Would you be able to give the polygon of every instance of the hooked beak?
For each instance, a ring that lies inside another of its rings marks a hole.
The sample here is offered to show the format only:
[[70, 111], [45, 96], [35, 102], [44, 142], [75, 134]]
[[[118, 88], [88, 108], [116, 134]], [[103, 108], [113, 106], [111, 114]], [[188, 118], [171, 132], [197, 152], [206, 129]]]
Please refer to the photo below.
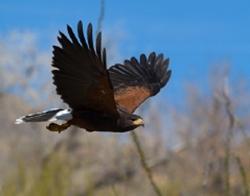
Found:
[[134, 125], [139, 126], [143, 126], [144, 128], [144, 123], [143, 119], [139, 118], [133, 121], [133, 123]]

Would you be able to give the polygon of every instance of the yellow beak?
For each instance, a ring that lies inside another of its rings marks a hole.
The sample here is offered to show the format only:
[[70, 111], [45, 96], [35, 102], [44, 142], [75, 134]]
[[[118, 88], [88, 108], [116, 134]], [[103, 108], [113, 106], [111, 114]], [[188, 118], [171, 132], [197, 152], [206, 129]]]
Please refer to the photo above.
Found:
[[139, 118], [133, 121], [133, 123], [134, 125], [139, 126], [144, 126], [144, 121], [140, 118]]

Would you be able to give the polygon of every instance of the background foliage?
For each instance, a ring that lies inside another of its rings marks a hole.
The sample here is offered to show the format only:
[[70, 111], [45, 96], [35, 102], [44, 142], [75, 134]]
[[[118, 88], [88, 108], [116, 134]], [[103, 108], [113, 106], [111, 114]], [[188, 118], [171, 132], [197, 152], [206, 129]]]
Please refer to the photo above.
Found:
[[[72, 128], [60, 134], [48, 132], [45, 128], [45, 124], [26, 124], [18, 126], [13, 124], [16, 118], [25, 114], [42, 110], [51, 106], [58, 106], [65, 107], [55, 95], [55, 91], [50, 80], [46, 80], [44, 76], [49, 73], [48, 66], [50, 62], [50, 51], [41, 51], [33, 34], [29, 32], [13, 32], [7, 37], [2, 37], [0, 41], [0, 103], [1, 107], [0, 118], [0, 174], [0, 196], [63, 195], [172, 195], [249, 195], [250, 183], [250, 120], [250, 102], [249, 79], [244, 77], [232, 78], [232, 72], [229, 65], [211, 65], [208, 73], [203, 73], [205, 77], [209, 78], [209, 85], [203, 85], [186, 81], [182, 87], [183, 97], [176, 99], [182, 103], [163, 98], [149, 101], [137, 112], [143, 116], [146, 122], [146, 127], [135, 131], [136, 135], [129, 134], [91, 133], [76, 128]], [[104, 5], [102, 0], [98, 29], [102, 29], [102, 22], [104, 15]], [[110, 59], [116, 50], [107, 40], [106, 44], [111, 53]], [[175, 81], [173, 77], [168, 86], [174, 85]], [[163, 92], [171, 94], [167, 87]]]

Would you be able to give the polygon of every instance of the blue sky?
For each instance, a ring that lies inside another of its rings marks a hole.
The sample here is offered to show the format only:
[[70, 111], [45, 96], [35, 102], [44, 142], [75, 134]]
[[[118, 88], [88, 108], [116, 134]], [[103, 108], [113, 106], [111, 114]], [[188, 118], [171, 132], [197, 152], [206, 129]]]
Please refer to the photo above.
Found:
[[[173, 74], [172, 80], [168, 88], [161, 96], [166, 96], [171, 99], [182, 96], [180, 92], [183, 91], [183, 84], [190, 83], [194, 83], [206, 89], [211, 68], [215, 69], [221, 65], [227, 64], [231, 64], [231, 73], [233, 80], [243, 78], [250, 80], [250, 1], [237, 0], [239, 1], [223, 0], [198, 1], [193, 0], [185, 1], [150, 0], [138, 1], [126, 0], [128, 1], [106, 0], [106, 6], [104, 24], [104, 37], [106, 35], [115, 41], [120, 57], [127, 58], [134, 55], [137, 56], [143, 52], [148, 53], [152, 51], [161, 52], [170, 57]], [[96, 28], [100, 7], [100, 0], [94, 0], [90, 1], [84, 0], [79, 1], [53, 0], [34, 1], [28, 0], [23, 1], [11, 0], [2, 0], [0, 4], [0, 34], [4, 35], [13, 30], [30, 31], [35, 32], [38, 36], [39, 47], [45, 50], [51, 50], [51, 45], [56, 42], [56, 36], [59, 29], [63, 31], [66, 24], [75, 25], [80, 18], [84, 23], [92, 22]]]

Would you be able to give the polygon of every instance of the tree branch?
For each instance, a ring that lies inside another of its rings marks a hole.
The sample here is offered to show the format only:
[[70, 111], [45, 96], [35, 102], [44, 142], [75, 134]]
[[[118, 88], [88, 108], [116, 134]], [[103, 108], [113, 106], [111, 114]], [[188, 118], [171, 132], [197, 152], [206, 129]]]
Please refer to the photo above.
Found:
[[138, 137], [136, 133], [134, 132], [136, 131], [132, 131], [131, 134], [132, 139], [134, 144], [135, 144], [137, 152], [138, 152], [140, 159], [142, 168], [143, 168], [146, 173], [152, 187], [154, 191], [157, 196], [162, 196], [162, 194], [160, 190], [156, 184], [153, 179], [152, 172], [147, 163], [145, 159], [145, 155], [142, 148]]

